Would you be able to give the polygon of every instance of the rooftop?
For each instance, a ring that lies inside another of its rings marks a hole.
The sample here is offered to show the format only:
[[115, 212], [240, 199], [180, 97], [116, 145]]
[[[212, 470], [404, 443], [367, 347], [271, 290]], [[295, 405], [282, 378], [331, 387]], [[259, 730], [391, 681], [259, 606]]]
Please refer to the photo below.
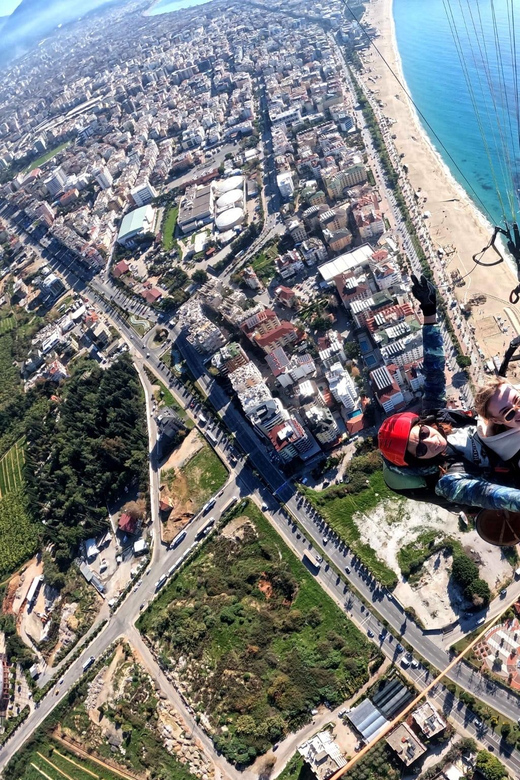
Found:
[[349, 252], [343, 254], [319, 266], [318, 270], [324, 282], [328, 284], [333, 284], [334, 277], [351, 270], [369, 261], [373, 254], [373, 249], [370, 245], [366, 244]]
[[426, 752], [426, 747], [414, 733], [407, 723], [401, 723], [386, 739], [387, 744], [397, 753], [397, 755], [406, 766], [410, 765]]
[[125, 215], [121, 224], [118, 236], [119, 241], [127, 236], [134, 234], [140, 231], [147, 232], [152, 229], [155, 215], [155, 210], [151, 205], [147, 205], [134, 210]]

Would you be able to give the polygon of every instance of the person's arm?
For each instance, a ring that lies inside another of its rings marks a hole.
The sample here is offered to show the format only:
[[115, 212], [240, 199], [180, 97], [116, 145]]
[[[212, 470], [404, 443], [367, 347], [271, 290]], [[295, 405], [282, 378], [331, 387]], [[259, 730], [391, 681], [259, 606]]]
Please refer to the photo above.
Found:
[[520, 490], [491, 483], [486, 480], [463, 473], [450, 473], [441, 477], [436, 485], [435, 492], [451, 502], [460, 504], [488, 509], [506, 510], [520, 512]]
[[423, 414], [429, 414], [445, 407], [446, 399], [445, 357], [443, 339], [436, 319], [436, 289], [433, 283], [423, 275], [419, 279], [413, 274], [411, 292], [418, 302], [423, 313], [423, 363], [425, 382], [423, 391], [422, 408]]
[[446, 401], [445, 350], [440, 326], [435, 323], [426, 323], [426, 317], [423, 327], [423, 367], [425, 380], [423, 389], [422, 406], [423, 415], [446, 407]]

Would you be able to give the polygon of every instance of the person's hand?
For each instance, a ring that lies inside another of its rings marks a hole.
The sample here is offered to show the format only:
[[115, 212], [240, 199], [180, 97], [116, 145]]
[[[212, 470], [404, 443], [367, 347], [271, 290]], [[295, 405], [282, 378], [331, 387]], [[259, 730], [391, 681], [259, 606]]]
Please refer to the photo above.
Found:
[[421, 275], [419, 280], [413, 273], [411, 279], [412, 277], [413, 284], [411, 290], [413, 295], [419, 303], [421, 309], [425, 317], [435, 315], [436, 313], [436, 289], [433, 283]]

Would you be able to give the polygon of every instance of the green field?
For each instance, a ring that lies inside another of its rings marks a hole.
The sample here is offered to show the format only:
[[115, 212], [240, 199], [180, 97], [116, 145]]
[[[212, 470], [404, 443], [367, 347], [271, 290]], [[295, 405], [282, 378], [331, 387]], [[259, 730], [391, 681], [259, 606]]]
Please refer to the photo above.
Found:
[[61, 151], [67, 147], [71, 142], [67, 141], [49, 150], [32, 162], [26, 170], [26, 174], [36, 168], [41, 166]]
[[166, 213], [164, 220], [162, 232], [163, 236], [162, 240], [163, 246], [166, 251], [170, 251], [175, 246], [174, 236], [179, 210], [178, 206], [171, 206]]
[[61, 780], [65, 777], [74, 780], [93, 780], [97, 778], [104, 780], [122, 780], [123, 775], [109, 770], [93, 761], [78, 757], [73, 752], [69, 752], [61, 743], [50, 742], [35, 749], [27, 758], [27, 763], [24, 773], [20, 776], [20, 780], [50, 780]]
[[174, 409], [181, 419], [185, 421], [188, 428], [193, 428], [193, 422], [188, 416], [184, 408], [181, 407], [174, 397], [170, 390], [159, 380], [152, 374], [153, 378], [151, 380], [159, 389], [156, 391], [155, 396], [158, 403]]
[[0, 498], [21, 488], [23, 484], [23, 471], [25, 459], [24, 448], [24, 439], [17, 442], [0, 460]]
[[15, 327], [16, 321], [13, 315], [0, 319], [0, 335], [1, 335], [11, 330]]
[[[171, 668], [177, 668], [195, 709], [205, 712], [210, 721], [215, 745], [236, 765], [248, 764], [286, 734], [309, 721], [311, 708], [326, 700], [334, 707], [351, 697], [369, 678], [369, 661], [378, 665], [382, 657], [326, 594], [302, 562], [290, 552], [259, 510], [248, 501], [239, 505], [219, 534], [208, 541], [188, 566], [179, 573], [138, 622], [139, 629], [151, 640], [164, 663]], [[178, 665], [180, 658], [184, 659], [183, 672]]]
[[186, 479], [190, 493], [194, 494], [200, 492], [200, 494], [205, 496], [204, 501], [221, 488], [228, 478], [228, 473], [226, 468], [211, 448], [205, 443], [201, 450], [194, 455], [182, 469], [183, 474]]
[[269, 282], [276, 274], [276, 267], [274, 261], [279, 254], [277, 244], [274, 244], [261, 252], [255, 257], [251, 264], [258, 277], [265, 283]]
[[226, 468], [208, 444], [204, 442], [203, 446], [178, 470], [171, 469], [163, 473], [162, 478], [166, 483], [171, 494], [183, 503], [189, 501], [191, 513], [196, 514], [208, 500], [212, 496], [224, 485], [228, 477], [228, 473]]
[[38, 546], [39, 529], [29, 518], [27, 508], [27, 500], [21, 488], [16, 491], [10, 493], [0, 499], [0, 577], [4, 577], [14, 571], [23, 563], [35, 553]]
[[395, 494], [391, 492], [384, 482], [382, 471], [376, 471], [367, 478], [369, 483], [366, 488], [350, 495], [335, 497], [336, 488], [332, 487], [322, 491], [315, 491], [311, 489], [304, 489], [305, 495], [319, 510], [333, 530], [344, 540], [379, 581], [383, 586], [394, 587], [397, 581], [397, 576], [387, 565], [378, 558], [376, 553], [368, 544], [361, 541], [359, 530], [353, 515], [358, 514], [362, 515], [372, 510], [382, 501], [390, 498], [395, 499]]

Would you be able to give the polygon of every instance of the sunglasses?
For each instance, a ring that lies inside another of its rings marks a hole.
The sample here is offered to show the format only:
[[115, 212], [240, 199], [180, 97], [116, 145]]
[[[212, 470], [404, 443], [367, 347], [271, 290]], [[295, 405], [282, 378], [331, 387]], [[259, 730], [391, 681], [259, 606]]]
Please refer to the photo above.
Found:
[[419, 458], [425, 456], [428, 452], [428, 447], [425, 441], [429, 436], [429, 429], [425, 426], [421, 426], [420, 428], [417, 446], [415, 456]]
[[503, 421], [508, 422], [512, 421], [515, 417], [519, 408], [518, 406], [514, 406], [509, 409], [502, 415], [501, 416]]

